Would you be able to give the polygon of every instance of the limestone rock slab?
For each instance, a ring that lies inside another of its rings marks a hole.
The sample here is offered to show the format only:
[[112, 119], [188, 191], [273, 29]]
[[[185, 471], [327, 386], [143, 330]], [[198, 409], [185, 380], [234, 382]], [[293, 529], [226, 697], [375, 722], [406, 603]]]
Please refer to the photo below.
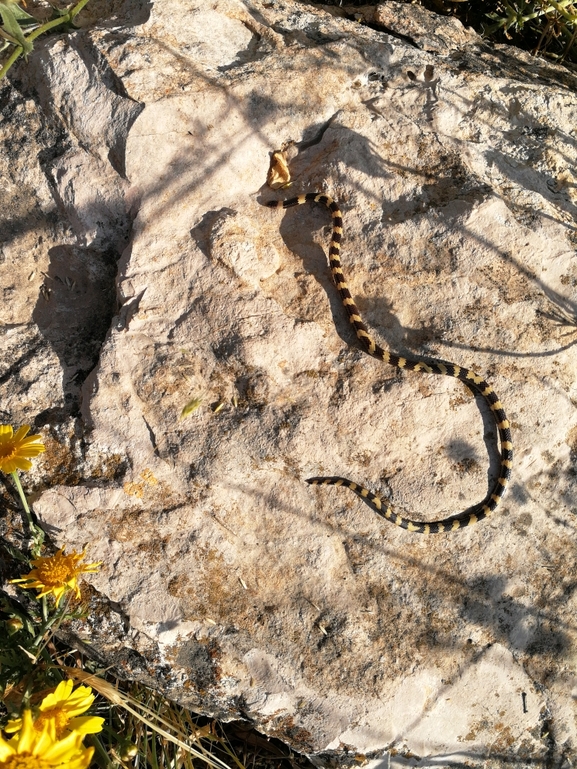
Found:
[[[66, 135], [83, 138], [53, 158], [52, 186], [41, 188], [44, 201], [68, 227], [69, 247], [123, 250], [116, 277], [117, 307], [95, 366], [83, 381], [80, 413], [54, 435], [76, 451], [76, 475], [56, 476], [34, 507], [59, 546], [91, 544], [90, 557], [105, 563], [91, 583], [125, 619], [127, 631], [98, 614], [76, 631], [110, 660], [122, 657], [127, 673], [144, 676], [182, 703], [225, 717], [244, 717], [310, 755], [388, 755], [392, 765], [430, 766], [459, 761], [492, 768], [514, 760], [563, 762], [575, 748], [575, 524], [576, 378], [575, 157], [577, 102], [568, 74], [507, 50], [448, 43], [422, 51], [404, 40], [301, 3], [220, 0], [211, 4], [170, 0], [152, 5], [148, 17], [90, 28], [43, 46], [36, 59], [47, 73], [41, 105], [55, 104]], [[381, 520], [345, 489], [307, 487], [303, 480], [314, 475], [344, 475], [389, 495], [397, 506], [424, 520], [447, 516], [483, 499], [499, 467], [492, 415], [453, 379], [398, 372], [358, 350], [326, 265], [331, 216], [322, 207], [304, 206], [282, 213], [259, 204], [313, 188], [338, 198], [344, 214], [343, 268], [364, 320], [379, 341], [400, 353], [448, 360], [474, 369], [494, 385], [512, 422], [516, 454], [511, 490], [492, 518], [460, 533], [420, 538]], [[291, 188], [273, 194], [265, 185], [271, 151], [292, 145]], [[87, 92], [107, 110], [63, 109], [88, 50], [97, 66], [87, 67]], [[43, 381], [61, 373], [53, 359]], [[198, 407], [183, 419], [180, 413], [194, 400]], [[22, 322], [34, 329], [22, 303]], [[51, 473], [48, 456], [39, 467]]]

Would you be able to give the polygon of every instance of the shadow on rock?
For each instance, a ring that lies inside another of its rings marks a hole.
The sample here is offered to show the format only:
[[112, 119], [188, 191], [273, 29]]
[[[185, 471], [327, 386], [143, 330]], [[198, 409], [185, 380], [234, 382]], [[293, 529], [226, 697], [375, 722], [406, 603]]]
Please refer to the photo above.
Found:
[[60, 421], [71, 415], [77, 415], [79, 407], [80, 387], [96, 363], [115, 309], [115, 283], [117, 254], [111, 251], [105, 252], [65, 245], [52, 248], [49, 253], [50, 262], [43, 286], [33, 313], [33, 319], [41, 333], [59, 357], [63, 373], [64, 406], [39, 415], [38, 420]]

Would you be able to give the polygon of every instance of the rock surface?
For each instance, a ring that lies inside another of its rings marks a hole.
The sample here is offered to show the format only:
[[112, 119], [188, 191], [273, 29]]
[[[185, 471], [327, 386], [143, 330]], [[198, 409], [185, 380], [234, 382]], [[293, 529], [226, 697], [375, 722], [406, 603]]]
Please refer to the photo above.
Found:
[[[9, 213], [3, 232], [0, 280], [3, 292], [2, 421], [43, 426], [49, 450], [30, 481], [46, 487], [34, 508], [58, 545], [76, 549], [90, 541], [90, 560], [103, 560], [92, 616], [76, 631], [109, 665], [153, 683], [186, 705], [227, 718], [243, 717], [309, 755], [388, 755], [382, 766], [570, 766], [576, 749], [576, 642], [577, 269], [575, 259], [577, 100], [572, 75], [506, 47], [493, 48], [419, 9], [406, 28], [391, 29], [389, 3], [377, 8], [369, 26], [319, 7], [279, 0], [166, 0], [155, 4], [126, 2], [81, 31], [45, 40], [2, 90], [2, 133], [11, 151], [2, 159]], [[281, 214], [258, 203], [316, 188], [339, 199], [344, 215], [343, 267], [366, 324], [380, 342], [403, 354], [445, 359], [474, 369], [494, 385], [511, 419], [516, 453], [511, 490], [492, 518], [459, 533], [417, 537], [378, 518], [347, 490], [308, 487], [302, 480], [315, 474], [344, 475], [385, 493], [414, 517], [437, 519], [482, 500], [498, 468], [492, 416], [453, 379], [398, 372], [360, 352], [325, 264], [331, 215], [310, 204]], [[273, 194], [265, 185], [271, 152], [291, 145], [291, 188]], [[196, 399], [201, 404], [182, 420], [182, 408]]]

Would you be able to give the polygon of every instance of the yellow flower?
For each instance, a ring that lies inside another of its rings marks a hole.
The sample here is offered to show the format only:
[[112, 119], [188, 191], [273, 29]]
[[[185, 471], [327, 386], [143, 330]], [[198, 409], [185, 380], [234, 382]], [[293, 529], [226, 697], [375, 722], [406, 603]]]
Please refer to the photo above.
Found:
[[5, 473], [13, 473], [19, 469], [25, 471], [31, 469], [32, 465], [29, 459], [36, 456], [45, 451], [45, 447], [41, 441], [43, 436], [37, 435], [33, 435], [26, 437], [31, 427], [26, 425], [19, 428], [14, 435], [13, 426], [7, 425], [0, 425], [0, 470]]
[[[47, 695], [42, 701], [39, 707], [39, 712], [34, 720], [33, 727], [36, 732], [42, 733], [49, 722], [53, 722], [56, 738], [60, 739], [72, 731], [82, 735], [98, 733], [102, 730], [104, 719], [100, 717], [80, 715], [90, 708], [95, 698], [90, 687], [80, 686], [73, 692], [73, 680], [67, 680], [59, 683], [54, 692]], [[9, 721], [5, 728], [6, 733], [18, 732], [22, 727], [23, 718], [17, 718]]]
[[55, 739], [54, 722], [47, 722], [41, 733], [34, 729], [31, 710], [24, 710], [22, 718], [22, 726], [20, 731], [13, 739], [6, 740], [0, 734], [0, 769], [52, 769], [56, 766], [60, 769], [88, 769], [95, 748], [85, 748], [82, 744], [82, 735], [73, 731], [60, 741]]
[[35, 568], [28, 574], [19, 579], [13, 579], [10, 583], [29, 583], [20, 585], [24, 589], [35, 588], [41, 591], [37, 597], [39, 598], [52, 593], [58, 606], [63, 594], [69, 590], [74, 590], [77, 598], [81, 595], [77, 582], [79, 576], [83, 573], [95, 573], [102, 562], [83, 564], [77, 563], [84, 557], [85, 547], [81, 553], [72, 552], [69, 556], [64, 554], [64, 547], [52, 556], [40, 557], [30, 562]]

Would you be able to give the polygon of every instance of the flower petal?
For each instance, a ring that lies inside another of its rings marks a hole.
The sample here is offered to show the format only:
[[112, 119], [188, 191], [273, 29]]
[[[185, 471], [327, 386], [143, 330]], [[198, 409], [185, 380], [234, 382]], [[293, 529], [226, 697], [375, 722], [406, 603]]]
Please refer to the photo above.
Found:
[[101, 717], [93, 716], [82, 716], [71, 719], [69, 726], [70, 729], [83, 735], [88, 734], [94, 734], [98, 733], [102, 730], [105, 719]]
[[7, 723], [3, 730], [6, 734], [12, 734], [17, 732], [21, 730], [22, 724], [22, 718], [18, 718], [14, 719], [10, 719]]
[[22, 425], [15, 434], [11, 425], [0, 425], [0, 470], [5, 473], [13, 473], [19, 470], [29, 470], [32, 466], [30, 459], [45, 451], [41, 435], [28, 435], [30, 425]]
[[37, 735], [34, 729], [33, 724], [32, 714], [29, 709], [25, 709], [22, 713], [22, 726], [20, 732], [13, 740], [18, 742], [17, 752], [20, 753], [32, 752], [33, 745]]
[[13, 436], [13, 442], [20, 442], [28, 433], [30, 429], [30, 425], [24, 425], [19, 428]]
[[0, 761], [5, 762], [7, 758], [14, 755], [15, 751], [14, 747], [11, 742], [6, 740], [0, 735]]
[[59, 759], [62, 761], [65, 757], [67, 758], [66, 754], [73, 754], [79, 751], [82, 746], [82, 735], [75, 732], [72, 732], [61, 740], [54, 742], [46, 748], [43, 754], [43, 757], [46, 761], [55, 763]]
[[68, 679], [60, 682], [54, 691], [45, 696], [40, 704], [39, 709], [43, 712], [59, 704], [63, 701], [68, 699], [72, 690], [74, 683], [71, 679]]

